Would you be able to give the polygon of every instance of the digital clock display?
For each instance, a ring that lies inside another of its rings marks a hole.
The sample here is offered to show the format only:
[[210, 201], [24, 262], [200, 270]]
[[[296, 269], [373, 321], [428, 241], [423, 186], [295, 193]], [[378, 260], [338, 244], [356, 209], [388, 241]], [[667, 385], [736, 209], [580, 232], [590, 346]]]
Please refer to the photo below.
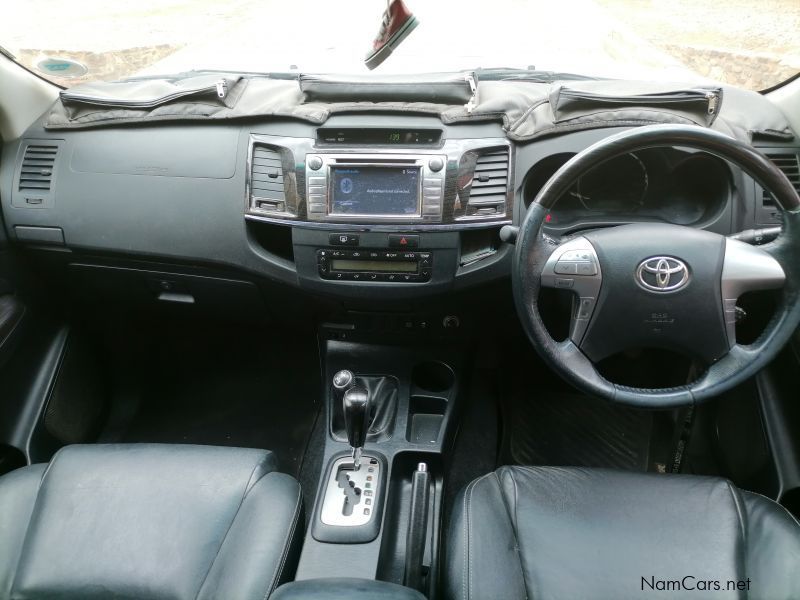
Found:
[[317, 142], [322, 145], [335, 145], [416, 146], [437, 146], [441, 139], [441, 131], [436, 129], [400, 129], [378, 128], [345, 128], [341, 129], [327, 128], [318, 128], [317, 133]]

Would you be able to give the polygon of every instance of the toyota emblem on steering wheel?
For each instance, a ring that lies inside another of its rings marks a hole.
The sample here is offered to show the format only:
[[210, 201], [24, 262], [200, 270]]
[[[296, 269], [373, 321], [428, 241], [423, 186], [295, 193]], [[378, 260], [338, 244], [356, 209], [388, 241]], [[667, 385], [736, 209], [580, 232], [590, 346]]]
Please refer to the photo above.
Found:
[[685, 263], [677, 258], [666, 256], [659, 256], [646, 259], [640, 263], [636, 271], [636, 282], [645, 289], [656, 292], [668, 292], [675, 291], [685, 286], [689, 281], [689, 272]]

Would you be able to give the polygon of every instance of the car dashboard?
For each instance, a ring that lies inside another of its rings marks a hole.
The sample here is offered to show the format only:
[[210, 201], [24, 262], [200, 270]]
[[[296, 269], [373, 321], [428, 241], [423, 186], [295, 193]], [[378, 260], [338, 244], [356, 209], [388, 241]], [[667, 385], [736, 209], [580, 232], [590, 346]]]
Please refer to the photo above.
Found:
[[[134, 287], [143, 298], [192, 304], [207, 296], [206, 286], [188, 278], [195, 268], [210, 270], [216, 279], [272, 282], [328, 298], [398, 301], [433, 296], [509, 277], [512, 247], [500, 241], [500, 228], [520, 223], [543, 184], [576, 153], [623, 129], [614, 127], [584, 130], [522, 142], [509, 141], [500, 123], [443, 124], [438, 118], [418, 114], [335, 114], [322, 127], [286, 119], [239, 123], [172, 123], [51, 132], [38, 122], [19, 140], [5, 146], [0, 180], [5, 221], [13, 240], [39, 255], [48, 255], [71, 274], [92, 275], [91, 279], [122, 277], [127, 290], [134, 273], [143, 273]], [[780, 224], [780, 215], [772, 201], [747, 174], [714, 156], [682, 148], [654, 148], [612, 159], [578, 180], [547, 217], [547, 233], [558, 237], [586, 229], [633, 222], [657, 221], [707, 229], [726, 234]], [[772, 140], [761, 147], [799, 187], [796, 144]]]

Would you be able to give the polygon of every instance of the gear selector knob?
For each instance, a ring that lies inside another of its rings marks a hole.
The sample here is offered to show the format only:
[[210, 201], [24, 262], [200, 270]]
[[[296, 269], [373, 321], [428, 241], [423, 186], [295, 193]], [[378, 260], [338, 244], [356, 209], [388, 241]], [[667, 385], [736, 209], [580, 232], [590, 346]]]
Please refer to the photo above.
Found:
[[342, 406], [345, 392], [355, 385], [355, 376], [353, 372], [348, 370], [340, 370], [334, 374], [332, 381], [334, 406]]
[[341, 402], [344, 392], [355, 384], [355, 377], [353, 372], [345, 369], [339, 371], [334, 374], [332, 382], [335, 391], [339, 401]]
[[368, 389], [357, 385], [346, 390], [343, 396], [343, 408], [345, 428], [347, 433], [348, 441], [353, 449], [354, 466], [357, 471], [360, 466], [361, 451], [365, 443], [370, 423], [370, 399]]

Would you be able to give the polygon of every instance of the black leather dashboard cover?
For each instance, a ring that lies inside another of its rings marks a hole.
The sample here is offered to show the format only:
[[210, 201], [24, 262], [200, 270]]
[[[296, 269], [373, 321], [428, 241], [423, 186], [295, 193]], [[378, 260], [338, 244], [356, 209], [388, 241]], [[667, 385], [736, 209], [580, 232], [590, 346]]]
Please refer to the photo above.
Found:
[[[657, 123], [690, 124], [710, 126], [743, 140], [758, 136], [782, 140], [793, 139], [793, 134], [785, 118], [777, 107], [757, 93], [728, 87], [699, 87], [694, 84], [599, 80], [546, 83], [523, 81], [478, 81], [474, 103], [468, 103], [466, 80], [468, 72], [409, 77], [404, 85], [402, 79], [371, 83], [366, 78], [354, 87], [349, 79], [305, 75], [303, 81], [292, 79], [244, 78], [236, 84], [224, 102], [209, 100], [207, 96], [175, 95], [149, 109], [137, 96], [139, 89], [128, 82], [91, 84], [85, 95], [102, 97], [107, 107], [89, 103], [57, 101], [47, 116], [46, 127], [53, 130], [170, 121], [223, 121], [259, 118], [288, 118], [322, 125], [332, 114], [369, 112], [436, 115], [445, 124], [487, 122], [501, 122], [508, 138], [514, 141], [524, 141], [555, 134], [606, 127], [632, 127]], [[81, 85], [70, 90], [71, 98], [81, 98]], [[121, 97], [115, 102], [108, 100], [116, 94]], [[152, 91], [142, 99], [152, 101]]]
[[453, 73], [449, 74], [417, 74], [377, 78], [373, 76], [343, 75], [301, 75], [299, 81], [306, 101], [333, 102], [428, 102], [436, 104], [466, 104], [473, 95], [468, 79], [476, 80], [473, 73]]

